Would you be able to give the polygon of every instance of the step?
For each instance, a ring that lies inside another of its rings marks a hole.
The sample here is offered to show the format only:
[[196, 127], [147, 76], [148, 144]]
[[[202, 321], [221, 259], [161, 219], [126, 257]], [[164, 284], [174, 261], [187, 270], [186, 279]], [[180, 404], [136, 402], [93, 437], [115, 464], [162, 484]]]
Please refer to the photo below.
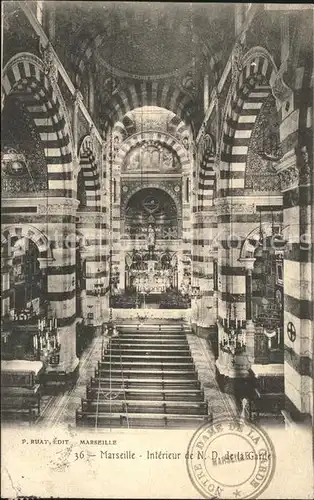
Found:
[[120, 359], [115, 361], [111, 360], [111, 362], [103, 359], [100, 363], [102, 369], [110, 369], [110, 366], [115, 369], [119, 368], [128, 369], [136, 368], [134, 369], [141, 368], [161, 369], [172, 370], [183, 369], [186, 371], [195, 371], [194, 362], [189, 363], [171, 362], [152, 362], [146, 361], [140, 362], [128, 361], [122, 360], [122, 364]]
[[159, 341], [153, 342], [145, 342], [139, 341], [129, 342], [120, 341], [119, 339], [111, 340], [111, 341], [108, 345], [108, 350], [111, 346], [111, 349], [117, 348], [126, 349], [130, 348], [145, 349], [145, 348], [152, 349], [159, 349], [164, 350], [171, 349], [182, 350], [189, 349], [189, 345], [188, 342], [184, 343], [179, 343], [171, 342], [163, 343]]
[[187, 332], [181, 331], [167, 330], [160, 332], [157, 330], [150, 331], [133, 329], [134, 330], [124, 331], [118, 331], [119, 337], [129, 337], [133, 335], [135, 335], [139, 337], [148, 337], [146, 338], [153, 337], [151, 338], [157, 337], [164, 338], [162, 337], [186, 338], [186, 336]]
[[166, 427], [187, 426], [191, 425], [196, 426], [211, 420], [211, 416], [205, 415], [201, 416], [176, 414], [166, 415], [158, 414], [136, 413], [131, 414], [124, 413], [118, 414], [106, 412], [95, 413], [91, 412], [83, 412], [79, 409], [76, 413], [76, 424], [81, 426], [88, 425], [110, 427], [142, 427], [146, 425], [148, 427], [160, 427], [158, 426]]
[[[165, 405], [168, 407], [184, 407], [207, 408], [208, 406], [207, 402], [203, 401], [190, 401], [174, 400], [164, 401], [133, 399], [127, 399], [126, 400], [124, 396], [123, 400], [111, 400], [113, 402], [118, 401], [122, 404], [146, 406], [156, 406]], [[93, 403], [97, 404], [97, 398], [82, 398], [82, 403]], [[110, 400], [99, 400], [105, 404], [109, 404]]]
[[102, 377], [106, 376], [110, 378], [110, 377], [115, 378], [119, 377], [122, 378], [122, 374], [125, 380], [131, 380], [135, 378], [146, 378], [152, 380], [168, 377], [184, 380], [194, 378], [192, 379], [198, 380], [196, 372], [186, 371], [173, 371], [151, 370], [117, 370], [110, 370], [99, 370], [95, 371], [95, 375], [97, 378], [99, 374]]
[[102, 372], [98, 373], [95, 369], [95, 378], [99, 379], [102, 381], [107, 381], [112, 384], [117, 382], [121, 384], [124, 380], [125, 385], [132, 384], [149, 384], [153, 385], [160, 384], [166, 385], [173, 384], [177, 384], [178, 386], [186, 384], [187, 385], [196, 383], [200, 384], [198, 380], [193, 374], [186, 377], [182, 379], [169, 376], [166, 378], [161, 375], [158, 378], [150, 379], [149, 380], [145, 377], [136, 377], [128, 378], [120, 373], [120, 376], [115, 377], [109, 376], [109, 372]]
[[108, 352], [102, 359], [106, 360], [117, 361], [144, 361], [155, 362], [157, 361], [162, 362], [166, 362], [171, 360], [174, 362], [179, 361], [182, 363], [189, 363], [193, 362], [191, 355], [178, 355], [175, 357], [172, 355], [144, 355], [131, 355], [123, 354], [119, 355], [115, 354], [110, 355]]
[[140, 388], [135, 390], [134, 389], [116, 390], [102, 384], [100, 388], [98, 386], [94, 387], [88, 386], [86, 390], [86, 395], [87, 399], [91, 399], [100, 398], [110, 400], [118, 400], [126, 398], [129, 400], [140, 400], [147, 401], [145, 400], [167, 401], [178, 401], [184, 398], [188, 401], [204, 401], [204, 393], [202, 389], [193, 389], [189, 388], [181, 389], [175, 389], [177, 390], [162, 388], [164, 389], [154, 389], [148, 388], [144, 389]]
[[185, 335], [176, 336], [178, 335], [162, 335], [164, 336], [157, 335], [151, 336], [153, 335], [145, 335], [143, 334], [139, 335], [135, 334], [129, 335], [120, 335], [117, 337], [112, 338], [112, 340], [116, 340], [121, 342], [125, 341], [126, 342], [156, 342], [163, 343], [165, 342], [184, 343], [188, 342]]
[[181, 405], [179, 402], [173, 402], [169, 403], [161, 402], [129, 401], [127, 402], [122, 400], [118, 401], [108, 401], [86, 400], [82, 400], [82, 412], [91, 412], [95, 411], [102, 412], [119, 413], [123, 412], [132, 413], [145, 413], [174, 414], [203, 415], [207, 415], [208, 413], [207, 404], [194, 402]]
[[160, 349], [157, 347], [154, 349], [146, 347], [140, 348], [133, 346], [134, 347], [126, 348], [121, 347], [119, 348], [110, 348], [106, 349], [106, 353], [113, 355], [120, 355], [120, 353], [123, 355], [145, 355], [149, 354], [175, 357], [178, 356], [186, 356], [191, 354], [189, 347], [181, 350], [173, 349]]
[[191, 331], [190, 327], [186, 325], [157, 325], [159, 324], [154, 325], [147, 323], [144, 325], [139, 323], [135, 323], [128, 325], [117, 325], [117, 329], [120, 331], [126, 331], [128, 330], [133, 331], [138, 329], [142, 330], [162, 332], [167, 331]]
[[92, 387], [101, 387], [103, 386], [118, 390], [131, 389], [135, 390], [140, 389], [157, 389], [161, 390], [165, 388], [174, 390], [184, 388], [200, 389], [200, 382], [197, 380], [189, 380], [189, 381], [177, 379], [159, 380], [158, 381], [154, 380], [139, 379], [129, 380], [124, 380], [124, 381], [120, 378], [111, 379], [111, 381], [109, 377], [105, 378], [103, 377], [95, 379], [91, 382]]
[[98, 371], [109, 374], [110, 373], [113, 377], [115, 373], [120, 374], [123, 372], [123, 375], [127, 377], [128, 376], [141, 375], [147, 377], [161, 376], [184, 377], [188, 376], [189, 377], [193, 376], [197, 378], [197, 372], [190, 370], [169, 370], [161, 368], [159, 369], [149, 369], [127, 368], [117, 366], [113, 367], [109, 365], [108, 367], [103, 367], [101, 362], [98, 362]]

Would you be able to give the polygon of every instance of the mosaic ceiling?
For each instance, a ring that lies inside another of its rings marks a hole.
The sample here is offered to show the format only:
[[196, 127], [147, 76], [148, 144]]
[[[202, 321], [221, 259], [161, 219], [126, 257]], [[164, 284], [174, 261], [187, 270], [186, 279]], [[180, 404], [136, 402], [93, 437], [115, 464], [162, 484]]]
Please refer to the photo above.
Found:
[[205, 44], [210, 54], [219, 56], [222, 46], [228, 51], [229, 43], [233, 43], [233, 12], [234, 8], [232, 4], [216, 4], [151, 2], [62, 2], [62, 9], [60, 3], [55, 3], [57, 10], [57, 24], [56, 35], [59, 48], [65, 50], [64, 39], [71, 32], [71, 39], [67, 40], [79, 60], [86, 47], [96, 48], [95, 55], [98, 65], [105, 67], [117, 76], [135, 78], [167, 78], [183, 72], [199, 63], [202, 59]]

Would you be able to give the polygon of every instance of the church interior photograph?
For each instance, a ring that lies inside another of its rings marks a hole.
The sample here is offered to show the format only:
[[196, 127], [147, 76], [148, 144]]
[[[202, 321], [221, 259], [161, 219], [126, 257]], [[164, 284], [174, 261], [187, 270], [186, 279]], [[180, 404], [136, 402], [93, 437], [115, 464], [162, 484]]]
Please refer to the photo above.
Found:
[[220, 418], [240, 417], [255, 422], [284, 428], [313, 425], [313, 118], [313, 4], [212, 3], [65, 1], [6, 1], [2, 7], [2, 130], [1, 153], [2, 204], [1, 235], [1, 414], [4, 427], [62, 426], [79, 428], [192, 428]]

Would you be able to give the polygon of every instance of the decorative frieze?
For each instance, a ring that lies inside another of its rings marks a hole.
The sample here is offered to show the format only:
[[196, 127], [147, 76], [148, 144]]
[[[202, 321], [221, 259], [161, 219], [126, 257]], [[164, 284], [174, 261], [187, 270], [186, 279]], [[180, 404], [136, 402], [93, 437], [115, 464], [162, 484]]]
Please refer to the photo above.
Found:
[[242, 43], [238, 42], [236, 42], [232, 54], [231, 66], [232, 74], [232, 83], [234, 84], [238, 81], [239, 75], [243, 68], [243, 63], [244, 47]]
[[230, 200], [222, 199], [218, 199], [214, 202], [217, 209], [217, 215], [221, 215], [240, 214], [254, 214], [256, 211], [256, 204], [251, 202], [245, 203], [234, 203]]
[[75, 216], [79, 202], [78, 200], [69, 198], [48, 198], [37, 204], [37, 213], [41, 215], [62, 215], [66, 214]]
[[304, 146], [300, 148], [301, 158], [300, 179], [300, 184], [309, 184], [311, 181], [311, 168], [309, 160], [309, 156], [308, 151], [306, 146]]
[[286, 191], [296, 187], [299, 185], [299, 171], [295, 164], [286, 169], [279, 172], [280, 181], [281, 185], [281, 189], [282, 191]]
[[286, 191], [298, 186], [300, 178], [299, 170], [297, 166], [297, 158], [294, 150], [286, 154], [281, 160], [275, 167], [279, 175], [281, 187], [281, 191]]
[[96, 213], [92, 213], [88, 212], [90, 213], [77, 213], [76, 215], [78, 224], [101, 224], [105, 223], [106, 219], [106, 214]]

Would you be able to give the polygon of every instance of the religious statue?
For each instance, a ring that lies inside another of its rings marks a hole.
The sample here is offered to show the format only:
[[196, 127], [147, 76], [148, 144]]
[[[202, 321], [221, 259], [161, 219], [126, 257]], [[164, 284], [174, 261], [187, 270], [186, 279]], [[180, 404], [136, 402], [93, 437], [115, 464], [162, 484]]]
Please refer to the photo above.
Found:
[[138, 150], [132, 152], [129, 158], [129, 160], [126, 166], [126, 169], [129, 170], [139, 170], [140, 166], [140, 154]]
[[150, 258], [152, 258], [153, 254], [153, 250], [155, 245], [155, 233], [154, 229], [151, 224], [150, 224], [148, 228], [148, 238], [147, 236], [148, 249]]
[[166, 151], [168, 150], [164, 149], [163, 154], [163, 168], [165, 169], [169, 169], [173, 168], [173, 156], [171, 151]]

